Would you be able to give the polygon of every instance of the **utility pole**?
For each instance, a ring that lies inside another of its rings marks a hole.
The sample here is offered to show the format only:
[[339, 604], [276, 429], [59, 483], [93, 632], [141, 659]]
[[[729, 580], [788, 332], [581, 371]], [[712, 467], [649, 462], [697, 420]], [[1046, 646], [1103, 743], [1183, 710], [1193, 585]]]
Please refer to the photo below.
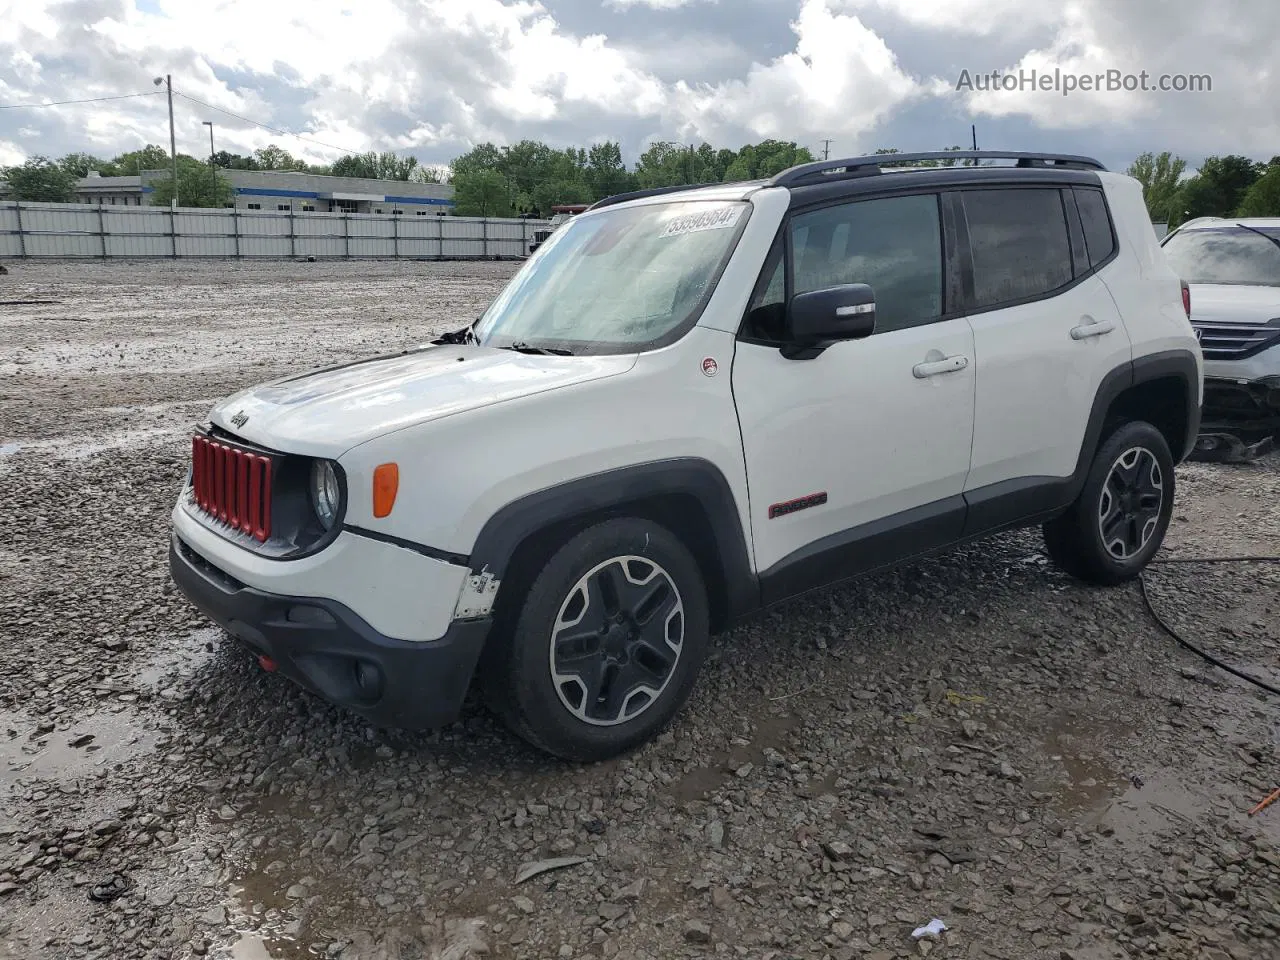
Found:
[[167, 91], [171, 148], [171, 164], [173, 183], [173, 190], [171, 200], [171, 209], [175, 209], [178, 205], [178, 182], [176, 156], [176, 145], [173, 106], [173, 95], [171, 79], [171, 75], [166, 74], [163, 78], [157, 76], [153, 82], [157, 87], [162, 83], [166, 84]]
[[830, 139], [825, 139], [821, 141], [824, 143], [823, 157], [824, 162], [829, 159], [829, 149], [830, 145], [833, 141]]
[[217, 194], [217, 176], [215, 163], [214, 142], [214, 124], [210, 121], [202, 121], [202, 125], [206, 125], [209, 127], [210, 139], [210, 155], [211, 185], [212, 191], [210, 197], [211, 204], [216, 200]]

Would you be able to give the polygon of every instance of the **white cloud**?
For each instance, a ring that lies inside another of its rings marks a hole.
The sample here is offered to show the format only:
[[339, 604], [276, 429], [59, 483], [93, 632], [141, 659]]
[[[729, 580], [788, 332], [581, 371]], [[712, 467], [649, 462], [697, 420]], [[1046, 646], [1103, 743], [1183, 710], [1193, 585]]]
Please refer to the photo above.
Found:
[[[1064, 0], [777, 0], [730, 4], [707, 0], [610, 0], [628, 16], [577, 0], [289, 0], [147, 0], [145, 13], [134, 0], [0, 0], [0, 103], [22, 103], [151, 91], [151, 77], [171, 72], [177, 89], [215, 107], [350, 150], [402, 148], [430, 161], [446, 161], [477, 142], [543, 139], [563, 145], [615, 137], [634, 158], [649, 135], [733, 146], [765, 136], [809, 144], [828, 136], [850, 151], [881, 146], [886, 135], [905, 145], [937, 141], [936, 127], [960, 114], [1066, 132], [1088, 153], [1090, 141], [1128, 137], [1191, 154], [1232, 150], [1270, 157], [1280, 139], [1280, 68], [1273, 66], [1280, 11], [1277, 0]], [[167, 145], [168, 125], [163, 97], [0, 113], [0, 157], [84, 149], [107, 156], [151, 142]], [[1213, 94], [1000, 92], [961, 94], [922, 53], [951, 65], [958, 52], [971, 72], [1031, 70], [1211, 73]], [[215, 120], [218, 147], [245, 153], [273, 141], [311, 160], [332, 160], [339, 151], [285, 137], [180, 99], [176, 101], [178, 148], [201, 156], [208, 147], [204, 119]], [[653, 14], [680, 7], [679, 17]]]
[[12, 141], [6, 140], [0, 140], [0, 167], [18, 164], [25, 160], [26, 154], [17, 144]]
[[877, 8], [886, 11], [916, 27], [934, 31], [982, 36], [995, 35], [1020, 35], [1037, 28], [1056, 23], [1064, 12], [1077, 6], [1075, 0], [1057, 3], [1022, 0], [837, 0], [839, 6], [849, 9], [864, 9]]
[[694, 3], [716, 3], [718, 0], [606, 0], [606, 5], [621, 8], [639, 6], [644, 6], [658, 10], [667, 10], [676, 9]]
[[706, 121], [714, 128], [739, 127], [762, 137], [800, 140], [825, 134], [858, 143], [889, 113], [925, 90], [901, 69], [892, 50], [856, 16], [835, 13], [825, 0], [804, 0], [792, 29], [796, 36], [795, 49], [766, 64], [753, 64], [744, 80], [733, 80], [692, 89], [677, 84], [687, 122], [696, 126]]

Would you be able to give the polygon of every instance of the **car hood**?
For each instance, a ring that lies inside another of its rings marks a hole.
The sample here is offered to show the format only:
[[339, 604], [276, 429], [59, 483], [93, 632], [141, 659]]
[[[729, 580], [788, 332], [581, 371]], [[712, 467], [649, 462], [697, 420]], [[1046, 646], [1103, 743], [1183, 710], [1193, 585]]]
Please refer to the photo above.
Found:
[[1227, 284], [1190, 284], [1191, 298], [1191, 318], [1193, 322], [1200, 321], [1262, 324], [1280, 316], [1280, 287]]
[[636, 363], [636, 355], [558, 357], [526, 354], [476, 345], [438, 346], [420, 348], [284, 378], [237, 393], [216, 405], [209, 416], [214, 424], [250, 442], [285, 452], [334, 458], [366, 441], [406, 427], [497, 403], [624, 373]]

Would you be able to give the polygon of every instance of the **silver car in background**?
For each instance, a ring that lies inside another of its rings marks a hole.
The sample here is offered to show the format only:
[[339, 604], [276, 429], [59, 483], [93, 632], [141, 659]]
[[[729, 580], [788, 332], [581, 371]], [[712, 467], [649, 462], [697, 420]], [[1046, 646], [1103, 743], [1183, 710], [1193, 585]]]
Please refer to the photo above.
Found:
[[1204, 405], [1200, 447], [1202, 452], [1217, 452], [1224, 458], [1248, 458], [1266, 451], [1280, 431], [1280, 218], [1200, 218], [1182, 225], [1163, 239], [1162, 246], [1172, 265], [1188, 285], [1191, 321], [1200, 340], [1204, 359]]

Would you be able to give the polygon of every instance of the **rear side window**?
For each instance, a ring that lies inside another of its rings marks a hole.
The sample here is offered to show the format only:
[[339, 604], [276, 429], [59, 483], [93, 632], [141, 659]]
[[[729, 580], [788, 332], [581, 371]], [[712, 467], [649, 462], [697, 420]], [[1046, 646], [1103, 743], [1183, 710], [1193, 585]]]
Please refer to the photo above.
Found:
[[943, 264], [938, 199], [936, 193], [860, 201], [825, 208], [793, 218], [791, 236], [793, 293], [797, 294], [841, 284], [864, 283], [871, 285], [876, 301], [876, 334], [930, 322], [942, 316]]
[[1072, 264], [1066, 218], [1059, 190], [1055, 188], [1024, 188], [1018, 189], [966, 191], [962, 194], [971, 247], [974, 277], [974, 306], [980, 308], [1040, 297], [1072, 281]]
[[1115, 249], [1115, 243], [1112, 227], [1104, 197], [1100, 190], [1084, 189], [1076, 188], [1074, 192], [1084, 234], [1090, 266], [1095, 268], [1111, 256]]

